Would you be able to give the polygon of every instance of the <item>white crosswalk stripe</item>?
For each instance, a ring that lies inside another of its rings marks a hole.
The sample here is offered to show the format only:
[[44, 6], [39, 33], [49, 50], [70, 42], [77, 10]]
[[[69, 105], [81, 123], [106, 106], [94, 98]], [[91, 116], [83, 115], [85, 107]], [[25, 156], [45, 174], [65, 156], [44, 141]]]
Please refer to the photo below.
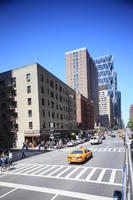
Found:
[[[17, 168], [15, 169], [7, 172], [10, 174], [17, 175], [34, 176], [61, 179], [66, 180], [81, 181], [88, 182], [92, 182], [101, 184], [105, 184], [121, 186], [122, 179], [120, 183], [119, 182], [119, 181], [115, 183], [116, 175], [118, 171], [119, 175], [121, 172], [121, 178], [122, 176], [122, 169], [102, 168], [98, 167], [94, 167], [76, 166], [71, 166], [57, 165], [53, 165], [33, 164], [28, 164], [24, 163], [26, 164], [21, 164], [14, 166]], [[108, 171], [111, 171], [110, 175], [108, 174], [109, 177], [108, 180], [104, 181], [104, 177], [105, 173], [108, 173]], [[92, 180], [93, 174], [96, 178], [96, 180]]]
[[89, 181], [91, 177], [92, 177], [96, 170], [96, 168], [93, 168], [89, 174], [86, 178], [86, 179], [84, 180]]
[[111, 173], [110, 180], [109, 181], [110, 183], [114, 183], [116, 171], [114, 168]]
[[[120, 147], [116, 147], [108, 148], [110, 147], [106, 148], [108, 147], [104, 148], [106, 147], [100, 148], [98, 148], [94, 147], [96, 148], [92, 147], [84, 146], [86, 148], [92, 151], [93, 152], [119, 152], [120, 153], [125, 152], [125, 149], [122, 147], [118, 148]], [[63, 151], [65, 153], [67, 153], [72, 151], [77, 148], [75, 147], [71, 147], [73, 148], [67, 148], [64, 150], [61, 149], [56, 152], [62, 152]]]
[[101, 182], [105, 173], [106, 169], [102, 169], [102, 170], [97, 180], [99, 182]]

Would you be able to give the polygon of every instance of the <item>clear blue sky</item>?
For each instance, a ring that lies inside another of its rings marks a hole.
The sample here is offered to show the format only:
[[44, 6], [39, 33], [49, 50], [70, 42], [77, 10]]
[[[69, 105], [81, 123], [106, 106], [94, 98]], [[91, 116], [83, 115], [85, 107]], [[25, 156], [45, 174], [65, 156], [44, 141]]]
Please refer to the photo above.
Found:
[[132, 102], [133, 104], [133, 4], [132, 0], [96, 0], [89, 1], [89, 0], [47, 0], [0, 0], [0, 72], [8, 70], [31, 63], [38, 62], [55, 75], [65, 82], [66, 78], [65, 69], [65, 52], [76, 48], [87, 47], [90, 54], [93, 58], [107, 54], [112, 54], [114, 57], [114, 67], [118, 77], [118, 90], [120, 90], [122, 94], [122, 115], [126, 124], [129, 117], [129, 107]]

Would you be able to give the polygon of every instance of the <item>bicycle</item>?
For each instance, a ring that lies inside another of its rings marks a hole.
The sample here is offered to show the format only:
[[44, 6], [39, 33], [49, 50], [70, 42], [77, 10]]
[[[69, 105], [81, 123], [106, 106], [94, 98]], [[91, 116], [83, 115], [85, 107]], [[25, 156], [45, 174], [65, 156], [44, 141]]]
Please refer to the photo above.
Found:
[[13, 166], [13, 164], [11, 163], [7, 163], [3, 161], [2, 160], [1, 168], [1, 172], [4, 172], [11, 169]]

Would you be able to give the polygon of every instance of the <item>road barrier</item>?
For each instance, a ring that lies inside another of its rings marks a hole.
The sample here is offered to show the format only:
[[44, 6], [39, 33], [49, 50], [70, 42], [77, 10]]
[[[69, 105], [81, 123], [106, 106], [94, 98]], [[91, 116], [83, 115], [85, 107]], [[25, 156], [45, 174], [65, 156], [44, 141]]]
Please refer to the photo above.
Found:
[[131, 142], [129, 139], [128, 135], [126, 133], [125, 135], [125, 158], [123, 166], [123, 178], [122, 195], [121, 199], [124, 200], [133, 200], [133, 162], [132, 157]]

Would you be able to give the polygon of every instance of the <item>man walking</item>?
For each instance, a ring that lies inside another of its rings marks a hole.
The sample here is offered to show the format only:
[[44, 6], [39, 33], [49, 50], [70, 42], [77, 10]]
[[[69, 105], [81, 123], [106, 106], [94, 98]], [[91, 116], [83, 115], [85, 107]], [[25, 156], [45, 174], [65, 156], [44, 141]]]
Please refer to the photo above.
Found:
[[21, 150], [22, 156], [21, 157], [22, 159], [25, 158], [24, 145], [23, 145]]

